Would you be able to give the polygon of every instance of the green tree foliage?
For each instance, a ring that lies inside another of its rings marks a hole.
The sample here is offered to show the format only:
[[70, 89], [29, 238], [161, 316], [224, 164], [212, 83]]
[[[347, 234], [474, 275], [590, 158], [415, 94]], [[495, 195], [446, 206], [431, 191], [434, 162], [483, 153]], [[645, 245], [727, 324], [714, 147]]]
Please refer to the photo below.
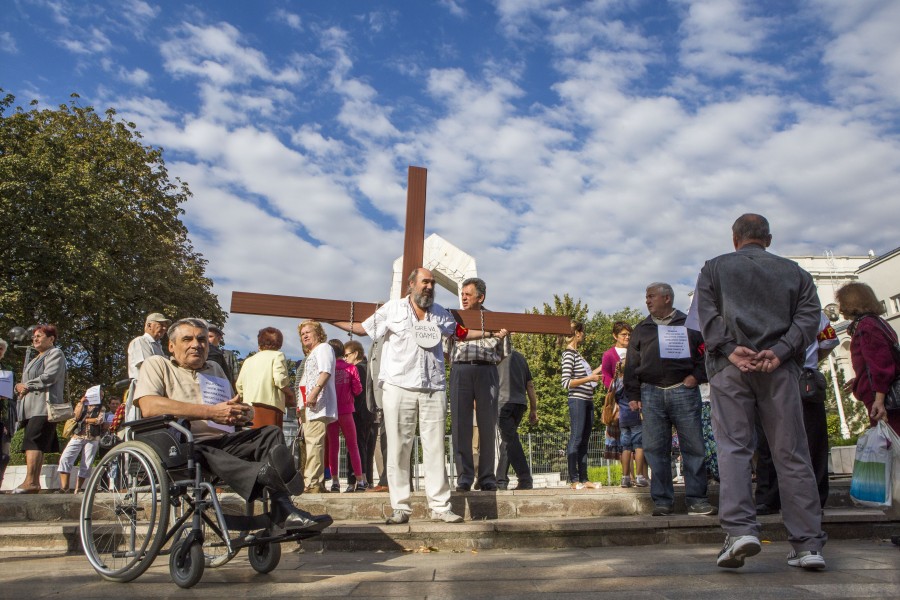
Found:
[[221, 324], [227, 318], [211, 290], [212, 282], [204, 274], [206, 262], [193, 248], [181, 219], [182, 205], [191, 194], [186, 184], [168, 177], [161, 149], [143, 145], [135, 124], [117, 119], [113, 108], [101, 115], [78, 104], [77, 95], [55, 110], [14, 107], [15, 97], [7, 94], [0, 102], [0, 220], [5, 226], [4, 244], [0, 244], [0, 268], [3, 274], [0, 290], [0, 331], [39, 322], [56, 324], [60, 333], [58, 343], [68, 359], [70, 395], [80, 394], [88, 384], [109, 383], [126, 376], [125, 357], [128, 341], [143, 331], [143, 320], [149, 312], [160, 311], [172, 317], [199, 316]]
[[[564, 339], [552, 336], [528, 334], [514, 334], [513, 346], [526, 357], [533, 377], [538, 400], [539, 423], [534, 427], [523, 420], [523, 430], [550, 432], [568, 431], [569, 426], [568, 415], [567, 392], [561, 386], [561, 357], [565, 344]], [[545, 315], [566, 316], [585, 323], [586, 340], [579, 350], [588, 362], [595, 367], [600, 365], [603, 352], [613, 345], [612, 326], [615, 321], [624, 321], [633, 325], [645, 317], [638, 311], [627, 307], [609, 315], [599, 311], [590, 316], [589, 306], [565, 293], [562, 297], [554, 294], [553, 303], [544, 303], [543, 309], [534, 308], [528, 313]], [[595, 398], [595, 405], [598, 412], [602, 406], [602, 385]]]

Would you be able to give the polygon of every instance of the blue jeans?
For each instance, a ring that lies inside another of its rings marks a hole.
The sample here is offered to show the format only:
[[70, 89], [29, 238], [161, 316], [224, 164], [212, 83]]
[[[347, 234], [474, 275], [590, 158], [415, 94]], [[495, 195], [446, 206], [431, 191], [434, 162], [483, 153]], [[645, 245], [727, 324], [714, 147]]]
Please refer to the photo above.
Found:
[[589, 439], [593, 424], [594, 414], [594, 402], [569, 398], [568, 402], [570, 421], [570, 436], [567, 448], [568, 470], [568, 482], [588, 482], [587, 459], [587, 454]]
[[651, 497], [655, 505], [674, 506], [671, 458], [673, 424], [677, 432], [683, 461], [686, 503], [690, 506], [698, 502], [707, 500], [707, 479], [704, 461], [705, 455], [701, 419], [701, 398], [699, 387], [689, 388], [682, 385], [669, 389], [663, 389], [650, 384], [641, 384], [641, 392], [643, 423], [643, 448], [646, 459], [652, 471], [651, 486]]

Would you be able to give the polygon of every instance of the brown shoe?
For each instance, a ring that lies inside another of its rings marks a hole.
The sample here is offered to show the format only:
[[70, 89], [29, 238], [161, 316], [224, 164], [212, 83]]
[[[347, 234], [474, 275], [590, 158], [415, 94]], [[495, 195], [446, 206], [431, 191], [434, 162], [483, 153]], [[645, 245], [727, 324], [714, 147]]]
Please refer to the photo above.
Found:
[[378, 485], [377, 485], [369, 487], [366, 491], [367, 492], [388, 492], [390, 489], [386, 486]]

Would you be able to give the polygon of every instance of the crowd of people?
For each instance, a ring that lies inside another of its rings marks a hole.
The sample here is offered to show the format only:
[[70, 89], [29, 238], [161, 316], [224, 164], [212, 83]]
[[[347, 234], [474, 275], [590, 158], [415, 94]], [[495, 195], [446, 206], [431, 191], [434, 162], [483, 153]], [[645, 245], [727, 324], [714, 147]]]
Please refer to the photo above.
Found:
[[[340, 492], [339, 439], [344, 436], [350, 470], [344, 492], [388, 491], [392, 509], [387, 524], [407, 523], [412, 513], [410, 457], [417, 432], [421, 441], [425, 494], [432, 519], [455, 524], [464, 520], [450, 509], [451, 487], [445, 467], [445, 421], [449, 409], [457, 492], [508, 490], [510, 466], [522, 491], [535, 485], [517, 431], [527, 412], [530, 423], [538, 422], [538, 401], [526, 358], [512, 348], [508, 330], [465, 329], [434, 298], [435, 278], [423, 267], [409, 275], [409, 295], [385, 303], [363, 322], [334, 321], [330, 325], [372, 340], [368, 359], [360, 341], [328, 340], [321, 322], [307, 320], [297, 326], [304, 355], [293, 386], [282, 332], [270, 326], [258, 331], [258, 351], [238, 365], [233, 353], [223, 349], [224, 331], [198, 318], [172, 322], [159, 312], [147, 315], [144, 332], [128, 345], [128, 366], [135, 405], [145, 417], [168, 413], [189, 419], [204, 463], [245, 499], [252, 500], [268, 488], [276, 521], [289, 529], [324, 528], [331, 517], [311, 515], [293, 505], [291, 494]], [[585, 340], [585, 324], [572, 321], [572, 332], [562, 341], [561, 384], [568, 396], [570, 435], [566, 450], [569, 484], [575, 491], [600, 487], [588, 477], [587, 444], [594, 427], [594, 397], [601, 384], [615, 394], [619, 417], [605, 429], [607, 455], [622, 460], [622, 487], [649, 487], [654, 516], [667, 516], [676, 511], [672, 463], [676, 449], [682, 464], [687, 513], [718, 516], [727, 538], [717, 562], [722, 567], [738, 567], [761, 550], [757, 515], [781, 510], [793, 549], [788, 564], [809, 569], [824, 569], [821, 511], [828, 493], [824, 378], [816, 365], [836, 344], [836, 335], [821, 310], [812, 278], [794, 263], [766, 251], [772, 239], [766, 219], [750, 213], [739, 218], [731, 229], [735, 252], [707, 261], [700, 274], [690, 315], [674, 308], [675, 291], [664, 281], [646, 287], [647, 318], [635, 324], [616, 322], [611, 332], [615, 341], [595, 368], [579, 352]], [[898, 337], [880, 316], [882, 307], [866, 284], [850, 283], [836, 293], [841, 311], [850, 324], [854, 396], [865, 404], [873, 423], [883, 419], [900, 433], [900, 412], [885, 411], [885, 395], [900, 371], [892, 351]], [[64, 404], [65, 357], [55, 345], [59, 334], [52, 325], [41, 325], [33, 331], [34, 356], [15, 387], [27, 466], [27, 477], [14, 493], [37, 493], [44, 453], [59, 451], [55, 424], [48, 416], [48, 404]], [[101, 390], [88, 390], [75, 407], [75, 426], [58, 468], [63, 489], [68, 489], [75, 458], [81, 458], [74, 491], [84, 488], [101, 434], [119, 427], [125, 406], [103, 408]], [[462, 283], [460, 297], [464, 309], [485, 310], [486, 282], [474, 277]], [[297, 411], [302, 437], [299, 465], [286, 447], [282, 429], [286, 411]], [[708, 501], [708, 481], [721, 480], [718, 508]], [[751, 480], [754, 467], [758, 484], [754, 495]], [[160, 342], [168, 332], [168, 355]]]

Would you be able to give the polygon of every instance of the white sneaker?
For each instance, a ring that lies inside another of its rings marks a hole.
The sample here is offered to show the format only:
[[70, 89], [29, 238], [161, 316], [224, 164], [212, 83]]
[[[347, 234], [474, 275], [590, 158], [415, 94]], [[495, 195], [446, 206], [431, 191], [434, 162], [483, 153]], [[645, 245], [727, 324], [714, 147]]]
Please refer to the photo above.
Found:
[[761, 545], [758, 539], [754, 536], [748, 535], [733, 537], [727, 534], [724, 546], [717, 559], [717, 566], [727, 568], [738, 568], [743, 566], [745, 558], [758, 554], [761, 550]]
[[448, 510], [443, 512], [431, 511], [431, 519], [434, 521], [442, 521], [446, 523], [460, 523], [464, 521], [463, 517], [456, 514], [451, 511], [453, 510]]
[[638, 487], [647, 487], [651, 484], [650, 483], [647, 477], [644, 477], [643, 475], [639, 475], [636, 477], [635, 486]]
[[798, 567], [809, 570], [823, 570], [826, 566], [825, 561], [821, 552], [817, 551], [803, 551], [799, 552], [792, 550], [788, 557], [788, 565]]
[[394, 510], [391, 516], [386, 519], [386, 524], [403, 524], [408, 522], [410, 517], [409, 513], [399, 510]]

